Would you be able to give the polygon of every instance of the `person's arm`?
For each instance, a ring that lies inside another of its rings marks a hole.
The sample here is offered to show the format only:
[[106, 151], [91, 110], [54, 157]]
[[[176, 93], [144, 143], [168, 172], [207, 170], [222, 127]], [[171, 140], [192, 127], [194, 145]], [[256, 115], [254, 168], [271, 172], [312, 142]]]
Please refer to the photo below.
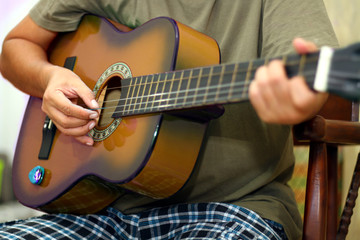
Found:
[[89, 110], [76, 105], [77, 99], [80, 97], [89, 108], [98, 108], [98, 105], [91, 90], [86, 86], [76, 74], [69, 70], [62, 67], [56, 66], [48, 62], [46, 51], [58, 33], [49, 31], [39, 26], [27, 15], [7, 36], [4, 40], [0, 63], [0, 68], [2, 75], [10, 81], [17, 88], [33, 96], [43, 98], [42, 110], [53, 120], [59, 130], [65, 134], [76, 137], [79, 141], [85, 144], [92, 145], [93, 139], [85, 135], [95, 124], [95, 119], [98, 118], [98, 112]]
[[[249, 92], [250, 100], [260, 118], [264, 121], [269, 123], [286, 124], [296, 124], [308, 119], [315, 115], [321, 108], [326, 101], [328, 96], [326, 93], [317, 93], [311, 90], [307, 85], [305, 81], [302, 77], [295, 77], [291, 79], [288, 79], [285, 72], [284, 64], [280, 61], [272, 61], [269, 65], [259, 68], [256, 73], [254, 82], [250, 86]], [[314, 43], [306, 41], [302, 39], [295, 39], [293, 43], [295, 50], [300, 54], [316, 51], [317, 49]]]

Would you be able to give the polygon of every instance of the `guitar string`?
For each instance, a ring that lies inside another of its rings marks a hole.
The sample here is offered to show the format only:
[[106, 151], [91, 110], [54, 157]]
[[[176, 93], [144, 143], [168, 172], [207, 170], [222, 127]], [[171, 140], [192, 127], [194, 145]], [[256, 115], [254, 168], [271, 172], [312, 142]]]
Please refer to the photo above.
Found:
[[[155, 76], [159, 76], [162, 74], [174, 74], [178, 72], [187, 71], [193, 71], [202, 69], [207, 68], [212, 68], [219, 67], [223, 68], [227, 66], [244, 64], [246, 63], [238, 63], [234, 64], [232, 63], [230, 64], [222, 64], [214, 66], [201, 67], [189, 69], [175, 71], [169, 72], [151, 74], [149, 75], [139, 76], [131, 78], [131, 79], [140, 78], [144, 79], [143, 78]], [[259, 68], [261, 66], [256, 66], [249, 69], [247, 68], [240, 69], [236, 71], [236, 74], [241, 74], [249, 72], [253, 72]], [[118, 87], [109, 88], [106, 90], [114, 90], [126, 88], [130, 88], [148, 84], [156, 84], [157, 82], [153, 83], [153, 82], [149, 83], [142, 83], [130, 86]], [[286, 66], [292, 67], [297, 65], [301, 63], [301, 61], [299, 60], [292, 60], [294, 61], [286, 62]], [[312, 63], [317, 62], [319, 58], [317, 56], [313, 56], [315, 57], [305, 59], [307, 63]], [[201, 77], [221, 76], [223, 74], [221, 73], [216, 73], [214, 74], [206, 74]], [[181, 78], [177, 78], [173, 79], [169, 79], [162, 81], [158, 81], [159, 83], [164, 82], [169, 82], [173, 81], [182, 80]], [[232, 71], [228, 71], [230, 72], [224, 72], [224, 74], [235, 73]], [[200, 76], [190, 77], [189, 79], [197, 78]], [[277, 58], [277, 60], [282, 60], [281, 58]], [[276, 59], [275, 57], [274, 60]]]
[[[137, 99], [145, 97], [145, 98], [149, 98], [153, 99], [158, 97], [162, 98], [161, 99], [153, 101], [144, 101], [140, 103], [128, 104], [126, 105], [129, 106], [136, 106], [146, 104], [150, 102], [161, 103], [159, 102], [168, 101], [172, 101], [176, 99], [180, 100], [189, 98], [193, 99], [194, 98], [198, 98], [206, 96], [212, 96], [212, 94], [216, 96], [216, 93], [206, 94], [191, 94], [191, 92], [201, 91], [212, 90], [217, 90], [220, 88], [217, 86], [211, 86], [209, 87], [205, 87], [194, 89], [186, 90], [174, 91], [166, 93], [156, 93], [142, 96], [138, 96], [130, 98], [131, 101], [134, 100], [136, 101]], [[234, 86], [234, 84], [229, 83], [231, 84], [221, 85], [220, 89], [221, 89], [220, 95], [225, 94], [223, 93], [228, 93], [227, 89], [229, 89], [232, 87], [240, 87], [246, 84], [239, 83], [235, 85], [239, 85], [238, 86]], [[175, 98], [169, 98], [163, 99], [163, 96], [170, 95], [178, 94], [182, 94], [183, 93], [190, 93], [191, 95]], [[122, 100], [120, 99], [116, 99], [118, 100], [114, 100], [104, 101], [108, 103], [111, 102], [118, 102]], [[111, 108], [115, 108], [118, 106], [111, 106], [107, 108], [109, 109]], [[125, 106], [126, 104], [122, 105], [118, 105], [121, 106]]]
[[[194, 107], [200, 105], [211, 105], [211, 103], [205, 104], [200, 104], [204, 101], [197, 101], [196, 103], [197, 98], [202, 98], [203, 96], [207, 96], [210, 98], [217, 95], [216, 93], [208, 94], [207, 95], [203, 94], [194, 95], [190, 95], [186, 97], [170, 98], [163, 99], [161, 95], [173, 95], [177, 92], [170, 92], [172, 93], [158, 94], [154, 94], [147, 96], [148, 100], [140, 103], [121, 104], [116, 106], [112, 106], [100, 108], [101, 109], [108, 109], [120, 107], [121, 108], [125, 106], [130, 110], [123, 110], [115, 112], [109, 113], [101, 113], [100, 116], [111, 115], [115, 113], [124, 113], [129, 112], [125, 115], [134, 115], [129, 113], [133, 111], [133, 113], [145, 110], [153, 109], [153, 113], [156, 108], [159, 112], [161, 109], [165, 109], [172, 106], [179, 106], [180, 104], [175, 104], [173, 103], [165, 105], [161, 105], [161, 102], [167, 101], [168, 102], [175, 101], [176, 98], [180, 102], [181, 100], [190, 99], [196, 102], [190, 106]], [[234, 93], [237, 94], [242, 93], [240, 97], [230, 99], [222, 97], [222, 99], [214, 99], [214, 104], [216, 103], [221, 104], [219, 103], [235, 102], [243, 100], [247, 100], [247, 91], [244, 96], [243, 91], [245, 89], [240, 87], [238, 90], [234, 90]], [[183, 101], [180, 107], [174, 108], [174, 109], [188, 108], [189, 104], [185, 101]], [[218, 94], [222, 95], [228, 93], [228, 88], [224, 87]], [[147, 107], [150, 102], [153, 103], [151, 108]], [[156, 100], [155, 99], [160, 96], [160, 99]], [[118, 102], [121, 100], [112, 100]], [[145, 105], [145, 107], [141, 107], [141, 105]], [[315, 75], [312, 72], [311, 75]]]
[[[227, 86], [223, 85], [218, 92], [214, 92], [214, 91], [209, 94], [190, 95], [176, 98], [177, 99], [180, 100], [188, 99], [193, 100], [197, 98], [201, 98], [205, 96], [213, 97], [214, 96], [227, 94], [229, 89], [229, 87], [228, 89], [229, 84], [226, 84]], [[172, 92], [168, 93], [160, 93], [149, 95], [148, 98], [155, 99], [160, 96], [160, 99], [151, 102], [159, 103], [167, 101], [168, 102], [173, 101], [176, 99], [175, 98], [171, 98], [171, 96], [169, 96], [175, 94], [178, 92]], [[234, 101], [227, 98], [227, 96], [223, 97], [224, 102], [231, 102], [236, 101], [240, 99], [242, 99], [248, 96], [249, 95], [246, 91], [244, 96], [243, 92], [244, 93], [242, 86], [245, 86], [245, 90], [248, 86], [248, 84], [236, 84], [239, 85], [235, 87], [239, 87], [234, 90], [235, 95], [239, 96], [240, 94], [240, 97], [234, 97]], [[130, 104], [133, 108], [132, 107], [132, 111], [148, 109], [149, 108], [135, 109], [136, 106], [140, 106], [148, 103], [150, 102], [141, 102], [143, 103], [138, 103]], [[165, 105], [160, 106], [158, 105], [155, 107], [160, 108], [158, 107], [167, 108], [165, 107], [176, 105], [174, 104], [170, 104], [167, 106], [163, 106]], [[203, 87], [205, 88], [198, 89], [198, 91], [204, 91], [210, 88], [208, 87], [207, 88]], [[180, 105], [184, 106], [188, 105], [187, 102], [181, 102]], [[213, 90], [218, 90], [218, 87], [214, 86], [210, 87]], [[220, 99], [216, 98], [214, 98], [215, 103], [219, 103]], [[166, 95], [170, 97], [170, 98], [162, 99]], [[314, 75], [313, 73], [310, 74], [306, 73], [307, 76]], [[191, 92], [196, 92], [196, 89], [188, 91], [188, 92], [193, 91]], [[202, 101], [198, 101], [199, 104], [203, 103]], [[126, 106], [124, 105], [117, 105], [121, 107]], [[197, 104], [193, 104], [191, 105], [197, 106]], [[209, 105], [212, 103], [209, 103], [205, 105]], [[109, 107], [112, 108], [116, 108], [117, 106], [115, 107]], [[117, 103], [120, 100], [116, 100]], [[126, 111], [120, 111], [123, 112], [128, 112]], [[140, 97], [136, 97], [134, 98], [138, 98]]]
[[[150, 93], [146, 95], [137, 96], [129, 98], [126, 99], [131, 100], [136, 100], [140, 98], [148, 97], [158, 97], [164, 95], [179, 94], [183, 94], [190, 93], [194, 91], [211, 90], [215, 89], [216, 90], [220, 88], [225, 88], [240, 87], [244, 85], [248, 85], [248, 83], [244, 82], [238, 82], [234, 83], [229, 83], [225, 84], [200, 87], [187, 89], [177, 90], [171, 90], [168, 92], [160, 92]], [[102, 103], [106, 103], [117, 102], [123, 99], [116, 99], [114, 100], [110, 100], [99, 102]], [[140, 84], [136, 85], [134, 85], [130, 88], [136, 87], [142, 85]], [[149, 83], [149, 85], [151, 84], [153, 83]], [[206, 94], [202, 95], [205, 96], [205, 95]]]
[[[230, 74], [241, 74], [245, 73], [252, 72], [259, 67], [254, 67], [250, 69], [239, 69], [235, 72], [231, 71], [221, 73], [207, 74], [201, 76], [197, 76], [188, 78], [177, 78], [173, 77], [172, 79], [159, 80], [155, 82], [147, 82], [143, 83], [142, 79], [145, 77], [147, 78], [155, 76], [159, 78], [161, 74], [165, 74], [167, 73], [153, 74], [151, 75], [134, 77], [133, 79], [137, 78], [141, 78], [140, 83], [138, 84], [120, 87], [108, 88], [107, 90], [121, 89], [141, 87], [147, 85], [164, 83], [164, 87], [167, 82], [182, 81], [191, 81], [192, 79], [207, 78], [218, 76], [224, 76]], [[219, 89], [220, 88], [226, 88], [225, 91], [229, 90], [227, 87], [233, 88], [240, 87], [243, 85], [250, 85], [245, 83], [234, 83], [236, 84], [230, 83], [230, 84], [214, 86], [200, 88], [197, 91], [200, 91], [213, 88]], [[167, 93], [157, 93], [144, 96], [141, 96], [141, 98], [148, 98], [154, 99], [159, 96], [162, 98], [161, 94], [162, 95], [171, 95], [175, 94], [180, 91], [174, 91]], [[293, 60], [294, 61], [287, 62], [285, 66], [293, 66], [297, 65], [301, 61]], [[311, 57], [313, 58], [308, 58], [306, 62], [310, 63], [318, 61], [318, 56]], [[227, 66], [231, 66], [232, 64], [227, 65], [219, 65], [212, 67], [210, 65], [209, 69], [213, 69], [215, 67], [221, 67], [222, 70]], [[154, 102], [160, 103], [158, 102], [167, 101], [169, 102], [175, 99], [168, 98], [164, 99], [157, 100]], [[148, 102], [142, 102], [135, 104], [130, 104], [129, 109], [131, 105], [138, 106], [143, 105], [147, 106]], [[122, 99], [117, 99], [115, 100], [111, 100], [100, 102], [102, 104], [116, 101], [117, 103]], [[111, 106], [107, 107], [99, 108], [99, 110], [106, 109], [115, 108], [119, 106]], [[203, 93], [202, 95], [192, 96], [191, 95], [191, 99], [199, 98], [205, 96]], [[205, 67], [200, 67], [189, 70], [181, 70], [184, 71], [194, 71], [198, 69], [202, 69]], [[187, 91], [189, 92], [197, 90], [191, 89], [181, 90], [180, 93]], [[134, 98], [129, 98], [130, 101], [139, 98], [139, 95]], [[233, 64], [235, 66], [243, 63], [236, 63], [238, 64]], [[239, 88], [240, 91], [244, 90], [244, 88]], [[171, 72], [175, 77], [175, 72]], [[224, 95], [224, 91], [219, 93]], [[132, 109], [132, 111], [136, 111], [136, 109]], [[307, 74], [303, 73], [304, 77]]]
[[[161, 93], [151, 94], [144, 97], [148, 98], [148, 101], [138, 103], [138, 102], [127, 104], [119, 104], [115, 106], [109, 106], [102, 109], [109, 109], [113, 108], [115, 109], [118, 107], [122, 108], [126, 106], [130, 110], [122, 110], [104, 114], [103, 112], [100, 116], [112, 115], [118, 113], [128, 115], [132, 115], [138, 112], [151, 109], [155, 112], [165, 110], [170, 107], [180, 106], [172, 109], [176, 110], [177, 109], [189, 108], [189, 106], [193, 107], [201, 105], [204, 105], [202, 99], [206, 94], [191, 95], [175, 98], [171, 98], [170, 95], [174, 95], [178, 92], [177, 91], [166, 93]], [[239, 83], [236, 89], [234, 90], [233, 95], [237, 96], [230, 100], [226, 96], [218, 99], [214, 99], [214, 102], [210, 102], [206, 105], [226, 103], [233, 102], [237, 102], [243, 100], [247, 100], [248, 94], [247, 92], [243, 93], [244, 87], [243, 89], [242, 85], [248, 85]], [[206, 95], [210, 98], [218, 95], [222, 95], [227, 94], [230, 84], [225, 84], [228, 86], [222, 86], [219, 92], [211, 92]], [[305, 77], [313, 76], [315, 74], [312, 72], [302, 72]], [[181, 101], [186, 99], [195, 100], [195, 104], [189, 104], [185, 101], [181, 102]], [[147, 105], [150, 103], [156, 103], [155, 107], [148, 108]], [[175, 100], [176, 98], [180, 103], [180, 104], [168, 103], [170, 102]], [[211, 86], [212, 90], [217, 90], [218, 86]], [[204, 91], [208, 88], [204, 87], [197, 91]], [[170, 98], [163, 99], [163, 95], [168, 95]], [[161, 102], [169, 102], [165, 105], [161, 105]], [[118, 102], [121, 100], [111, 100], [114, 102]], [[197, 98], [201, 98], [200, 101], [196, 101]], [[194, 90], [188, 90], [191, 91], [195, 92], [195, 88]], [[158, 96], [160, 99], [155, 100]], [[132, 99], [139, 98], [139, 96]], [[182, 90], [183, 92], [187, 90]]]
[[[166, 93], [164, 92], [155, 93], [146, 95], [136, 96], [128, 99], [132, 100], [145, 97], [157, 97], [162, 95], [173, 94], [180, 94], [184, 93], [185, 94], [188, 92], [205, 90], [222, 88], [227, 87], [231, 88], [232, 86], [235, 87], [241, 86], [247, 84], [244, 82], [235, 82], [237, 83], [232, 83], [224, 84], [213, 86], [200, 87], [192, 89], [193, 88], [188, 89], [176, 90], [170, 90], [172, 91]], [[148, 85], [155, 84], [157, 83], [149, 83], [145, 84], [141, 84], [133, 85], [127, 88], [133, 88], [137, 87], [141, 85], [145, 85], [150, 84]], [[116, 101], [117, 102], [122, 99], [118, 99], [114, 100], [109, 100], [101, 102], [99, 103], [107, 103]], [[163, 83], [168, 81], [159, 81], [159, 83]], [[199, 77], [193, 77], [192, 79], [195, 79]], [[186, 81], [190, 80], [191, 82], [191, 79], [187, 79], [186, 80]], [[178, 80], [181, 81], [181, 80], [182, 79]]]
[[[149, 82], [147, 82], [129, 86], [119, 87], [107, 88], [107, 90], [112, 90], [129, 88], [144, 85], [160, 83], [172, 82], [180, 80], [182, 80], [182, 78], [174, 78], [172, 79], [167, 79], [162, 81], [160, 80], [154, 83], [154, 82], [147, 83]], [[231, 73], [235, 73], [233, 72], [235, 71], [230, 71], [228, 72], [224, 72], [224, 74], [220, 73], [211, 74], [207, 74], [199, 76], [198, 75], [193, 77], [187, 78], [190, 80], [192, 79], [201, 77], [202, 78], [213, 76], [219, 76]], [[172, 72], [164, 73], [160, 73], [142, 76], [138, 76], [133, 78], [133, 79], [137, 78], [141, 78], [142, 79], [157, 76], [159, 77], [162, 74], [174, 74], [178, 71], [174, 71]], [[240, 74], [254, 71], [259, 67], [253, 67], [255, 68], [245, 69], [240, 69], [236, 71], [235, 72], [236, 74]], [[198, 67], [200, 68], [196, 68], [187, 70], [181, 70], [178, 72], [185, 71], [191, 71], [200, 70], [207, 67]], [[287, 63], [287, 66], [293, 66], [297, 65], [300, 61], [295, 61]], [[308, 58], [307, 61], [308, 63], [316, 62], [318, 58], [314, 57], [315, 58]], [[232, 64], [228, 64], [230, 65], [216, 65], [219, 66], [224, 66], [221, 68], [232, 65]], [[242, 64], [240, 63], [236, 64], [233, 64], [234, 66], [237, 65]], [[215, 66], [213, 67], [208, 67], [211, 68], [217, 67]]]
[[[208, 89], [217, 90], [220, 88], [217, 86], [211, 86], [209, 87], [204, 87], [197, 89], [174, 91], [167, 93], [156, 93], [143, 96], [138, 96], [130, 98], [130, 104], [122, 104], [114, 106], [105, 107], [99, 108], [99, 110], [114, 109], [118, 107], [122, 108], [126, 106], [131, 110], [123, 110], [115, 112], [109, 113], [101, 113], [100, 116], [111, 115], [115, 113], [122, 113], [126, 112], [131, 111], [138, 106], [145, 105], [145, 108], [138, 108], [137, 111], [148, 109], [152, 109], [146, 107], [150, 102], [152, 105], [156, 105], [155, 108], [161, 107], [163, 108], [172, 106], [176, 106], [180, 105], [185, 106], [187, 102], [185, 101], [181, 102], [181, 100], [189, 99], [196, 100], [196, 98], [201, 98], [207, 96], [210, 98], [217, 95], [217, 93], [199, 94], [195, 95], [190, 92], [210, 90]], [[222, 85], [219, 93], [218, 94], [222, 95], [228, 92], [229, 87]], [[132, 101], [143, 97], [148, 99], [147, 100], [139, 103], [131, 103]], [[160, 104], [165, 101], [170, 102], [176, 100], [181, 103], [174, 104], [176, 103], [169, 104], [166, 106]], [[235, 83], [239, 86], [231, 86], [235, 84], [226, 84], [229, 86], [234, 87], [240, 87], [239, 92], [243, 92], [241, 86], [245, 84], [239, 83]], [[186, 96], [176, 97], [170, 97], [170, 95], [183, 94], [186, 93], [191, 93]], [[125, 99], [118, 99], [114, 100], [103, 101], [107, 103], [112, 102], [117, 103], [122, 100], [125, 101]], [[169, 98], [163, 99], [164, 95], [169, 95]], [[197, 106], [196, 103], [191, 106]], [[155, 99], [160, 97], [160, 99], [155, 100]], [[236, 90], [233, 91], [236, 93]], [[218, 102], [218, 99], [215, 101]], [[201, 102], [196, 102], [199, 103]]]

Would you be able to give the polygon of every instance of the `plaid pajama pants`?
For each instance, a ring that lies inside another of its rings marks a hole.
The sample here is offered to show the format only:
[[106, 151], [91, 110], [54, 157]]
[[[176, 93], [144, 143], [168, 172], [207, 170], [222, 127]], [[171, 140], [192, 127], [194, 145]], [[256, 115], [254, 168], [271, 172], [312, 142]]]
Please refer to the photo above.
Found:
[[28, 240], [37, 239], [144, 239], [278, 239], [287, 239], [283, 229], [281, 225], [275, 222], [263, 219], [254, 212], [244, 208], [229, 204], [217, 203], [199, 203], [195, 204], [182, 204], [165, 207], [156, 208], [136, 214], [124, 215], [119, 211], [110, 207], [100, 213], [79, 216], [68, 214], [53, 214], [22, 220], [4, 223], [0, 224], [0, 239], [24, 239]]

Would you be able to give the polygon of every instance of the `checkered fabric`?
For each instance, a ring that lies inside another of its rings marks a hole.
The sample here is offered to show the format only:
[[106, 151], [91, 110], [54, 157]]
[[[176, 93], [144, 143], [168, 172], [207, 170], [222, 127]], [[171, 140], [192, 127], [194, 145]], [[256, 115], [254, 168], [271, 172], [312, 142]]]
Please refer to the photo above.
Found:
[[283, 229], [281, 225], [272, 221], [264, 220], [255, 213], [247, 209], [229, 204], [217, 203], [200, 203], [196, 204], [182, 204], [165, 207], [157, 208], [137, 214], [125, 215], [113, 208], [108, 208], [101, 213], [78, 216], [69, 214], [57, 214], [45, 215], [34, 218], [0, 224], [0, 238], [3, 239], [79, 239], [278, 239], [286, 239]]

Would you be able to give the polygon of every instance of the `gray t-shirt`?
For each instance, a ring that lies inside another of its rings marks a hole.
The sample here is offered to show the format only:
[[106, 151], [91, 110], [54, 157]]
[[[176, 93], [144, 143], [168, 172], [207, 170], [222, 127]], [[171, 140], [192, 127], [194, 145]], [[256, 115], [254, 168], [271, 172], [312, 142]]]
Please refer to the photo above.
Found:
[[[134, 28], [153, 18], [160, 16], [169, 16], [180, 22], [208, 35], [217, 41], [221, 50], [222, 62], [238, 62], [261, 58], [279, 56], [293, 52], [291, 41], [296, 37], [301, 37], [314, 42], [319, 46], [326, 45], [337, 46], [336, 38], [321, 0], [170, 0], [75, 0], [41, 0], [30, 12], [31, 18], [39, 25], [50, 30], [62, 32], [76, 30], [83, 15], [89, 13], [108, 18]], [[301, 235], [301, 220], [292, 191], [287, 183], [292, 174], [294, 163], [291, 126], [266, 124], [259, 119], [249, 102], [225, 106], [225, 114], [218, 119], [211, 121], [203, 148], [192, 176], [181, 191], [166, 200], [156, 200], [133, 193], [124, 194], [114, 205], [125, 213], [137, 212], [150, 207], [181, 202], [208, 202], [215, 201], [231, 203], [251, 209], [263, 217], [281, 223], [290, 239], [299, 239]]]

